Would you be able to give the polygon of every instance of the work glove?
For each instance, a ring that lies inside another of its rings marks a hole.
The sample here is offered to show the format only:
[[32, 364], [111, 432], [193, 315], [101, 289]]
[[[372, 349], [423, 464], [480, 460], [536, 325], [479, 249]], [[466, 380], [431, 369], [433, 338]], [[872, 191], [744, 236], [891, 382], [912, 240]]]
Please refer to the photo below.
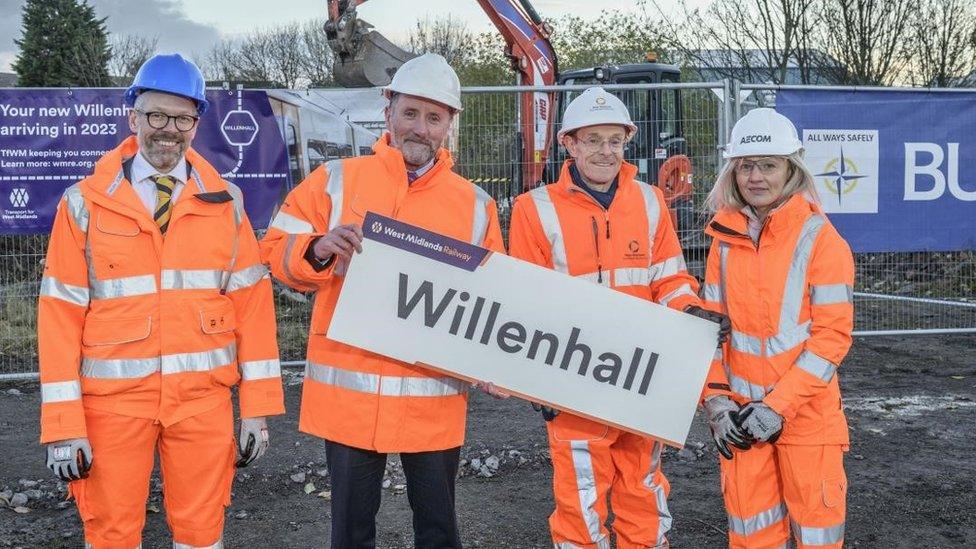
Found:
[[236, 467], [245, 467], [261, 457], [267, 450], [269, 446], [269, 433], [265, 417], [256, 417], [254, 418], [242, 418], [241, 421], [238, 442], [238, 449], [240, 456], [236, 463]]
[[726, 459], [733, 459], [733, 453], [728, 444], [743, 450], [749, 450], [754, 439], [736, 423], [736, 416], [739, 411], [739, 406], [726, 396], [716, 396], [706, 400], [704, 405], [714, 443], [719, 453]]
[[53, 471], [60, 479], [66, 482], [87, 478], [92, 462], [92, 451], [88, 438], [75, 438], [50, 443], [46, 445], [47, 455], [47, 467]]
[[727, 316], [720, 313], [712, 312], [695, 305], [691, 305], [683, 309], [685, 313], [719, 324], [718, 345], [723, 345], [728, 338], [731, 329], [731, 325]]
[[736, 422], [745, 432], [758, 441], [775, 443], [781, 434], [783, 427], [783, 417], [761, 401], [752, 401], [745, 406], [737, 413]]
[[534, 410], [542, 413], [544, 420], [548, 422], [553, 420], [560, 412], [557, 409], [536, 403], [531, 403]]

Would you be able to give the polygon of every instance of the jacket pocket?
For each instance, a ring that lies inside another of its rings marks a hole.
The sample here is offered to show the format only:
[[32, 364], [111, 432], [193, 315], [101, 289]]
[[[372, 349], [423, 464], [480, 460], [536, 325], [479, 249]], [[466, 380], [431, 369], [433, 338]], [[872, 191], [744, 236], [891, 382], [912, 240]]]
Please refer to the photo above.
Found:
[[201, 330], [206, 334], [212, 335], [224, 333], [233, 331], [236, 326], [235, 312], [232, 303], [228, 301], [214, 307], [201, 308], [199, 312]]
[[133, 237], [139, 234], [141, 230], [136, 220], [116, 213], [103, 210], [99, 210], [95, 224], [96, 229], [100, 232], [111, 235], [127, 237]]
[[845, 477], [835, 477], [837, 478], [826, 479], [822, 481], [822, 498], [824, 507], [831, 508], [843, 505], [846, 499], [847, 485], [847, 481]]
[[152, 316], [139, 316], [133, 317], [101, 319], [90, 317], [85, 319], [82, 337], [83, 344], [92, 347], [124, 344], [143, 340], [149, 337], [152, 329]]

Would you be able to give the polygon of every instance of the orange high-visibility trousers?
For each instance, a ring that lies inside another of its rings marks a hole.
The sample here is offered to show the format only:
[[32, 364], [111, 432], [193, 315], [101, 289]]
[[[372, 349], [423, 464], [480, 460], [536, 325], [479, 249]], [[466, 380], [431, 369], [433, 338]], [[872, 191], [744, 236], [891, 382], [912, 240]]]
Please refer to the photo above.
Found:
[[167, 427], [148, 419], [129, 417], [91, 409], [85, 411], [89, 439], [92, 447], [93, 460], [89, 478], [69, 483], [69, 488], [76, 501], [84, 526], [86, 544], [95, 549], [133, 549], [141, 543], [155, 450], [159, 451], [166, 515], [175, 543], [187, 547], [211, 547], [222, 538], [225, 506], [229, 505], [236, 452], [233, 430], [233, 410], [229, 399], [214, 409], [183, 420]]
[[798, 549], [813, 548], [843, 548], [847, 483], [843, 465], [844, 445], [781, 445], [759, 444], [746, 451], [736, 451], [732, 460], [720, 460], [722, 490], [729, 517], [729, 547], [733, 549], [768, 549], [788, 547], [791, 531]]
[[553, 482], [556, 507], [549, 521], [554, 544], [557, 549], [597, 548], [610, 549], [610, 536], [605, 524], [608, 517], [607, 492], [615, 517], [612, 527], [617, 535], [618, 549], [657, 548], [667, 547], [666, 533], [670, 530], [672, 519], [666, 503], [670, 487], [660, 468], [662, 443], [564, 412], [547, 424], [553, 469]]

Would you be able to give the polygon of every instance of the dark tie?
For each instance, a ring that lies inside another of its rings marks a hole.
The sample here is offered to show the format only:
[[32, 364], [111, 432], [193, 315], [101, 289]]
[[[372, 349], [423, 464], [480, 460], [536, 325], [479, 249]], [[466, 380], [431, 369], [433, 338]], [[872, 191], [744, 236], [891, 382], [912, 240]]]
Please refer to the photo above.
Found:
[[172, 196], [176, 181], [169, 176], [157, 175], [150, 177], [155, 184], [157, 192], [157, 203], [154, 218], [160, 229], [161, 233], [165, 234], [169, 223], [172, 207]]

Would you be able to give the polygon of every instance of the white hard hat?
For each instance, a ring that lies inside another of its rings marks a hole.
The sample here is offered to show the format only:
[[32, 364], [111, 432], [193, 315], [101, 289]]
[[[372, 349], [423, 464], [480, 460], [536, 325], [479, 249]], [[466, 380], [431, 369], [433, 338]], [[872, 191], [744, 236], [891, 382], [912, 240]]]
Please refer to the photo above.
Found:
[[587, 89], [569, 103], [564, 113], [562, 126], [558, 134], [557, 139], [561, 140], [566, 134], [585, 127], [599, 125], [620, 125], [628, 128], [630, 134], [637, 131], [637, 127], [633, 123], [626, 105], [619, 98], [600, 87], [592, 87]]
[[390, 84], [384, 90], [388, 97], [393, 93], [399, 93], [427, 99], [440, 103], [457, 111], [462, 110], [460, 91], [460, 82], [456, 73], [442, 56], [434, 53], [428, 53], [409, 60], [402, 65], [395, 73]]
[[737, 122], [733, 128], [730, 141], [723, 154], [726, 159], [752, 156], [781, 155], [789, 155], [802, 149], [802, 145], [795, 127], [789, 119], [772, 109], [768, 108], [757, 108], [750, 111]]

